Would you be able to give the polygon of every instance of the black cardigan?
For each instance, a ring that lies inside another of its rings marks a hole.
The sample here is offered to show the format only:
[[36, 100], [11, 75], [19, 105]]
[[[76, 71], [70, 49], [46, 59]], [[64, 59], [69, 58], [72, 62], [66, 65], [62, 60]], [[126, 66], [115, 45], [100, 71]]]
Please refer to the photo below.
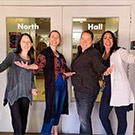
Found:
[[104, 70], [105, 72], [107, 68], [102, 64], [102, 58], [99, 52], [94, 48], [92, 46], [87, 49], [83, 52], [82, 51], [80, 46], [79, 46], [77, 55], [76, 56], [72, 63], [71, 68], [72, 66], [72, 71], [76, 72], [76, 74], [72, 76], [71, 81], [72, 79], [72, 85], [74, 86], [74, 90], [78, 92], [86, 94], [90, 96], [96, 96], [98, 93], [100, 88], [98, 80], [98, 73], [104, 73]]
[[[44, 55], [46, 59], [46, 65], [43, 69], [45, 78], [45, 92], [46, 104], [46, 108], [44, 118], [44, 123], [49, 123], [50, 121], [50, 119], [54, 118], [56, 114], [56, 110], [55, 95], [55, 80], [54, 63], [54, 55], [51, 48], [49, 47], [40, 52], [40, 54]], [[66, 90], [66, 95], [64, 104], [62, 114], [68, 114], [68, 94]], [[58, 52], [56, 53], [59, 53], [60, 57], [61, 57], [65, 60], [63, 56], [63, 55]], [[67, 70], [68, 72], [68, 67]]]

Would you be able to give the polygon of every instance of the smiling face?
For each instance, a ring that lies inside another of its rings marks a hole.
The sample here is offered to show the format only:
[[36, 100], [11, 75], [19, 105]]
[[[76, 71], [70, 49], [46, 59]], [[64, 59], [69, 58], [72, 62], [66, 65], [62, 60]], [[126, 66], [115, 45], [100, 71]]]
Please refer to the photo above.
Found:
[[50, 46], [57, 47], [60, 43], [60, 37], [58, 33], [56, 32], [52, 32], [49, 38], [49, 42]]
[[110, 50], [113, 45], [113, 38], [111, 34], [110, 33], [106, 33], [103, 38], [103, 44], [105, 48], [105, 50], [111, 51]]
[[33, 44], [30, 39], [27, 35], [24, 35], [21, 40], [20, 43], [20, 44], [22, 51], [28, 52]]
[[81, 44], [82, 51], [84, 51], [90, 47], [92, 45], [93, 41], [91, 35], [88, 33], [86, 33], [84, 32], [81, 37], [80, 42], [80, 46]]

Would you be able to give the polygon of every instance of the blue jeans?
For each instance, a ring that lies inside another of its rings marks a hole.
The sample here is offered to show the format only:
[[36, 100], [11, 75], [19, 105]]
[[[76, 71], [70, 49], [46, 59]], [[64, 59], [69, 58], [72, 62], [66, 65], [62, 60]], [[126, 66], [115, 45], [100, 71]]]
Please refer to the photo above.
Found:
[[44, 135], [51, 135], [51, 130], [54, 124], [54, 126], [57, 126], [58, 125], [60, 117], [63, 107], [65, 97], [66, 93], [66, 85], [62, 85], [64, 86], [56, 86], [56, 114], [55, 118], [52, 118], [49, 123], [44, 123], [42, 127], [41, 134]]
[[[110, 97], [106, 96], [103, 93], [101, 101], [100, 106], [99, 116], [103, 126], [107, 134], [108, 135], [114, 135], [112, 130], [111, 123], [109, 119], [109, 115], [111, 111], [113, 108], [113, 106], [110, 106]], [[127, 120], [126, 115], [127, 117], [127, 111], [126, 111], [121, 107], [115, 107], [115, 110], [118, 121], [118, 126], [117, 135], [124, 135], [126, 131], [127, 125]]]
[[80, 134], [83, 135], [92, 135], [92, 129], [91, 118], [91, 114], [93, 109], [94, 103], [96, 99], [97, 96], [93, 96], [91, 97], [88, 95], [86, 95], [82, 93], [75, 92], [75, 96], [77, 108], [78, 113], [80, 122]]

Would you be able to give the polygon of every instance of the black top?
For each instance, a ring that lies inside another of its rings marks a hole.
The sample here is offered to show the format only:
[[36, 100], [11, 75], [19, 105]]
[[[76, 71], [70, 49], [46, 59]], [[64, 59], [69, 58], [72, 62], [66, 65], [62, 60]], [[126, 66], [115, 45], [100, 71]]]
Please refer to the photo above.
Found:
[[76, 74], [72, 76], [72, 85], [74, 86], [75, 90], [75, 91], [86, 94], [90, 96], [94, 96], [98, 94], [100, 88], [99, 83], [98, 77], [98, 73], [103, 73], [105, 72], [107, 68], [102, 64], [102, 58], [99, 52], [94, 48], [92, 46], [87, 49], [83, 52], [82, 51], [80, 45], [78, 48], [78, 52], [76, 56], [71, 65], [72, 69], [72, 71], [76, 72]]
[[[109, 96], [107, 97], [111, 97], [111, 79], [109, 74], [108, 76], [104, 76], [105, 83], [105, 87], [103, 91], [104, 95]], [[108, 68], [109, 66], [110, 68], [110, 56], [107, 60], [103, 60], [104, 65]]]

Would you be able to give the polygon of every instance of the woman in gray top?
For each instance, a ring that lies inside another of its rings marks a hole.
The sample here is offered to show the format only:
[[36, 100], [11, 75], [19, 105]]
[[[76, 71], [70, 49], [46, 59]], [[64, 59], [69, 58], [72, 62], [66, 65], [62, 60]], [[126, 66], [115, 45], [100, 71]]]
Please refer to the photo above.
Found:
[[8, 77], [6, 91], [5, 90], [4, 107], [8, 102], [11, 113], [12, 120], [12, 124], [14, 131], [14, 135], [24, 135], [27, 123], [27, 118], [29, 106], [29, 103], [32, 103], [32, 94], [35, 95], [37, 95], [37, 91], [35, 88], [32, 71], [31, 70], [27, 70], [23, 68], [21, 68], [14, 64], [14, 61], [23, 61], [24, 63], [28, 63], [30, 64], [34, 62], [34, 50], [32, 46], [33, 45], [33, 41], [30, 35], [26, 33], [25, 33], [21, 35], [19, 40], [18, 42], [17, 49], [15, 53], [11, 52], [8, 55], [5, 59], [0, 65], [0, 72], [2, 72], [8, 68], [9, 67]]

